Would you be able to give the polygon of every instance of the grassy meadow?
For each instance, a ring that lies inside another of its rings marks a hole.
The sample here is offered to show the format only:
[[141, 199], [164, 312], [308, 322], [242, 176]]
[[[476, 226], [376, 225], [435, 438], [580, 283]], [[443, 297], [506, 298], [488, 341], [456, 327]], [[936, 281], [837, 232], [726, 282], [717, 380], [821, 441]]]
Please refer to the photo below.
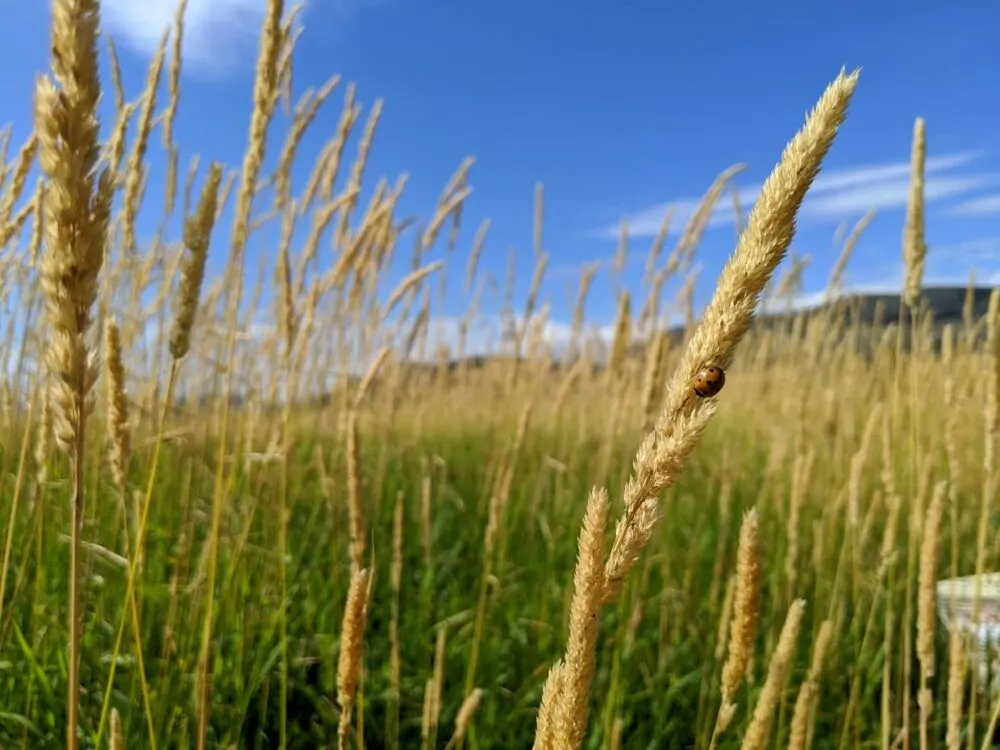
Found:
[[[743, 230], [708, 308], [694, 316], [687, 282], [676, 300], [663, 298], [667, 282], [691, 280], [700, 237], [738, 167], [721, 174], [676, 244], [664, 243], [670, 217], [651, 248], [628, 247], [626, 227], [612, 275], [630, 253], [646, 253], [643, 299], [621, 293], [611, 345], [597, 348], [583, 313], [595, 269], [583, 273], [571, 340], [557, 351], [546, 336], [544, 192], [537, 190], [530, 295], [508, 312], [518, 324], [502, 355], [474, 361], [464, 350], [487, 279], [477, 266], [489, 227], [461, 227], [473, 162], [460, 164], [432, 215], [412, 221], [396, 214], [404, 181], [365, 173], [382, 104], [362, 107], [353, 86], [333, 80], [317, 91], [292, 91], [295, 8], [268, 0], [242, 165], [202, 162], [172, 140], [180, 92], [182, 4], [141, 91], [123, 91], [112, 45], [100, 32], [100, 0], [52, 0], [52, 70], [37, 85], [32, 136], [21, 145], [5, 135], [0, 183], [2, 357], [7, 375], [0, 392], [0, 748], [765, 748], [973, 748], [990, 747], [1000, 703], [974, 678], [984, 666], [977, 648], [939, 622], [938, 579], [993, 570], [1000, 551], [994, 520], [1000, 433], [1000, 295], [942, 332], [922, 299], [924, 122], [915, 123], [911, 201], [900, 233], [907, 288], [897, 315], [867, 323], [837, 291], [866, 219], [844, 236], [826, 307], [765, 326], [753, 324], [762, 296], [779, 306], [798, 292], [803, 261], [787, 255], [799, 206], [847, 114], [858, 75], [841, 71], [802, 122], [774, 135], [775, 168], [753, 210], [737, 217]], [[470, 308], [452, 349], [434, 342], [435, 299], [444, 284], [465, 292]], [[337, 131], [318, 155], [296, 151], [319, 108], [344, 101]], [[136, 237], [146, 184], [164, 184], [163, 233], [151, 244]], [[393, 288], [385, 274], [398, 253], [411, 254], [413, 272]], [[263, 230], [277, 238], [260, 268], [247, 246]], [[312, 176], [293, 192], [290, 169], [306, 159]], [[150, 149], [166, 149], [166, 170], [145, 170]], [[727, 376], [716, 396], [702, 374], [711, 365]], [[109, 55], [111, 79], [97, 79], [97, 51]], [[667, 330], [664, 320], [687, 309], [684, 330]], [[113, 120], [96, 117], [101, 99], [115, 103]], [[222, 272], [205, 271], [209, 251]]]

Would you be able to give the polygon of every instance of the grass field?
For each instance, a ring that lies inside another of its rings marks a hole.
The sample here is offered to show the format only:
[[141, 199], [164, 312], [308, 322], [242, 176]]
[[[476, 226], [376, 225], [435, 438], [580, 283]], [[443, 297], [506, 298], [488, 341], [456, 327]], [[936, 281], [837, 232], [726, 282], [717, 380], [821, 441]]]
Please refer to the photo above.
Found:
[[[623, 298], [607, 355], [593, 348], [581, 312], [565, 352], [549, 346], [538, 288], [545, 270], [539, 190], [532, 292], [506, 355], [473, 362], [459, 348], [434, 350], [432, 289], [439, 280], [481, 289], [477, 261], [485, 225], [470, 248], [427, 260], [458, 228], [472, 164], [461, 164], [433, 215], [412, 227], [395, 214], [401, 183], [381, 181], [364, 204], [362, 182], [379, 106], [364, 120], [349, 88], [338, 133], [317, 158], [306, 189], [293, 197], [289, 177], [297, 142], [335, 86], [305, 95], [276, 137], [294, 47], [290, 8], [270, 0], [261, 39], [247, 150], [243, 165], [186, 164], [170, 133], [179, 98], [178, 23], [151, 66], [147, 90], [134, 94], [96, 78], [99, 0], [53, 0], [52, 74], [37, 85], [34, 135], [4, 163], [0, 193], [4, 380], [0, 421], [0, 507], [5, 529], [0, 580], [0, 748], [245, 748], [723, 748], [989, 748], [1000, 706], [973, 676], [985, 665], [968, 640], [939, 623], [936, 581], [993, 569], [1000, 549], [994, 521], [1000, 433], [1000, 294], [986, 316], [939, 332], [922, 300], [924, 123], [914, 125], [912, 194], [903, 233], [907, 287], [898, 319], [868, 326], [834, 293], [863, 223], [847, 238], [822, 311], [766, 327], [751, 325], [762, 294], [779, 301], [795, 293], [799, 265], [784, 264], [798, 207], [846, 115], [858, 75], [841, 72], [805, 121], [775, 135], [775, 166], [707, 308], [677, 337], [666, 331], [662, 285], [689, 272], [707, 219], [735, 170], [720, 175], [677, 246], [649, 248], [646, 301]], [[145, 154], [160, 133], [172, 157], [167, 174], [164, 216], [184, 229], [147, 247], [136, 239]], [[248, 239], [266, 225], [280, 228], [271, 266], [245, 262]], [[414, 244], [413, 273], [392, 290], [384, 276], [398, 243]], [[116, 122], [95, 119], [101, 94], [118, 102]], [[208, 249], [226, 261], [222, 276], [204, 278]], [[709, 365], [727, 376], [717, 396], [704, 389]], [[295, 223], [313, 227], [301, 248], [291, 243]], [[593, 278], [583, 275], [579, 311]]]

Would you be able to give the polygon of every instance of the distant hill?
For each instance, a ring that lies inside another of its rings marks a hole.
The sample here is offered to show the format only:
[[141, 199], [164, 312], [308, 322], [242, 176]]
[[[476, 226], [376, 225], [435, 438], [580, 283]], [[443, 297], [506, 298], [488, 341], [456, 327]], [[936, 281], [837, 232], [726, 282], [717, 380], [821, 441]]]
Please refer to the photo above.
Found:
[[[790, 313], [774, 312], [757, 316], [756, 325], [767, 327], [787, 324], [797, 317], [804, 316], [808, 318], [821, 314], [830, 306], [836, 305], [849, 313], [851, 320], [856, 321], [864, 328], [870, 328], [881, 320], [881, 325], [896, 324], [899, 319], [901, 299], [900, 294], [855, 293], [843, 295], [831, 302], [804, 309], [795, 310]], [[957, 329], [963, 324], [968, 287], [924, 287], [922, 297], [933, 314], [935, 346], [939, 343], [942, 329], [950, 323]], [[454, 371], [461, 366], [473, 370], [511, 358], [509, 354], [471, 356], [449, 362], [449, 370]], [[993, 287], [974, 287], [973, 292], [973, 321], [979, 321], [987, 312]], [[675, 326], [668, 330], [672, 345], [680, 345], [684, 338], [684, 326]], [[412, 372], [428, 372], [438, 369], [438, 364], [411, 362]], [[630, 354], [635, 357], [642, 356], [646, 347], [646, 341], [633, 343]], [[910, 319], [908, 313], [904, 316], [903, 329], [909, 328]], [[595, 369], [602, 369], [601, 363], [595, 363]]]
[[[811, 317], [822, 314], [830, 305], [837, 305], [848, 313], [850, 320], [860, 325], [862, 329], [870, 328], [879, 323], [883, 326], [900, 323], [901, 298], [898, 294], [858, 293], [845, 295], [830, 303], [791, 313], [766, 315], [758, 318], [758, 323], [765, 326], [779, 324], [799, 316]], [[964, 325], [964, 310], [969, 292], [968, 287], [928, 287], [923, 289], [922, 299], [933, 316], [933, 345], [935, 349], [939, 346], [944, 326], [951, 325], [958, 331]], [[987, 314], [993, 287], [973, 287], [972, 292], [972, 319], [975, 324]], [[902, 322], [902, 327], [905, 331], [910, 325], [910, 314], [906, 310]], [[979, 330], [978, 335], [985, 336], [985, 330]]]
[[[968, 292], [968, 287], [928, 287], [923, 290], [923, 298], [934, 315], [935, 325], [939, 327], [949, 324], [957, 325], [963, 323], [963, 312]], [[881, 306], [883, 323], [896, 322], [899, 316], [900, 302], [900, 294], [846, 294], [838, 303], [852, 307], [860, 317], [860, 323], [873, 324], [876, 320], [876, 311]], [[974, 287], [973, 292], [973, 319], [977, 320], [987, 313], [992, 287]], [[806, 312], [807, 314], [823, 307]]]
[[[829, 305], [837, 305], [863, 328], [870, 328], [880, 320], [882, 325], [896, 324], [899, 318], [900, 294], [857, 293], [845, 295], [829, 303], [787, 313], [772, 313], [758, 316], [756, 325], [765, 327], [787, 325], [798, 316], [812, 317], [823, 313]], [[950, 324], [959, 330], [962, 325], [968, 288], [957, 287], [928, 287], [923, 290], [923, 299], [933, 313], [934, 325], [934, 348], [938, 347], [944, 326]], [[490, 355], [477, 355], [453, 360], [448, 363], [448, 371], [453, 373], [460, 369], [479, 370], [511, 359], [510, 355], [498, 353]], [[992, 287], [974, 287], [973, 292], [973, 320], [978, 321], [987, 314]], [[406, 367], [410, 374], [431, 376], [441, 371], [437, 363], [410, 361]], [[684, 342], [684, 327], [676, 326], [668, 330], [672, 345], [678, 346]], [[630, 353], [634, 358], [643, 356], [647, 342], [634, 342]], [[314, 403], [329, 403], [329, 394], [310, 399]], [[233, 406], [242, 406], [242, 396], [233, 396]], [[564, 363], [557, 361], [552, 364], [554, 370], [561, 369]], [[909, 328], [909, 314], [903, 319], [903, 328]], [[595, 372], [603, 369], [603, 363], [594, 362]], [[203, 396], [200, 400], [201, 407], [207, 403], [209, 397]], [[177, 406], [182, 407], [186, 400], [178, 397]], [[376, 390], [380, 384], [377, 378], [373, 386]], [[348, 379], [354, 382], [359, 378], [355, 375]]]

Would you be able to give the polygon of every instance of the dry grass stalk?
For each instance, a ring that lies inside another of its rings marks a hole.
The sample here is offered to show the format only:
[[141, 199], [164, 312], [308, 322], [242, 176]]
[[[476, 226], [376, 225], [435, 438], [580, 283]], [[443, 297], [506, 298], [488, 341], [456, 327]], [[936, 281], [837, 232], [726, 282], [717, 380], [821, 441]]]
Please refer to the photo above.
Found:
[[758, 522], [756, 509], [752, 509], [744, 516], [741, 528], [737, 556], [737, 563], [726, 661], [723, 666], [720, 686], [721, 702], [713, 736], [713, 746], [718, 735], [727, 729], [735, 711], [736, 690], [747, 673], [754, 647], [760, 612], [760, 595], [762, 579], [760, 560]]
[[542, 690], [542, 695], [537, 718], [535, 738], [533, 746], [534, 750], [553, 750], [557, 748], [555, 723], [557, 714], [560, 709], [564, 683], [564, 666], [562, 661], [558, 660], [551, 667]]
[[723, 595], [723, 603], [719, 619], [715, 653], [715, 657], [720, 660], [726, 655], [727, 651], [729, 628], [731, 622], [734, 603], [737, 580], [737, 575], [730, 575], [727, 579], [725, 591]]
[[120, 717], [117, 709], [112, 709], [110, 721], [110, 727], [109, 750], [125, 750], [124, 740], [123, 740]]
[[29, 242], [28, 261], [31, 266], [36, 266], [40, 257], [45, 234], [44, 227], [46, 185], [43, 180], [39, 179], [33, 202], [34, 206], [32, 230]]
[[137, 130], [132, 149], [125, 167], [125, 180], [122, 210], [122, 236], [126, 253], [131, 256], [136, 253], [136, 220], [143, 197], [145, 172], [144, 162], [154, 118], [157, 101], [157, 93], [160, 83], [169, 32], [164, 32], [149, 68]]
[[904, 299], [910, 310], [918, 308], [920, 298], [925, 261], [927, 251], [924, 234], [924, 173], [926, 157], [926, 128], [924, 118], [917, 118], [914, 124], [911, 160], [910, 190], [908, 199], [903, 240], [906, 275], [904, 285]]
[[5, 185], [3, 194], [0, 198], [0, 247], [4, 247], [19, 230], [19, 222], [11, 220], [15, 205], [22, 195], [29, 174], [34, 162], [38, 146], [38, 139], [34, 131], [22, 147], [15, 164], [13, 174], [9, 185]]
[[287, 134], [280, 154], [275, 172], [275, 192], [276, 204], [278, 208], [285, 206], [291, 199], [291, 172], [299, 145], [308, 128], [312, 125], [322, 106], [333, 92], [340, 80], [340, 75], [335, 75], [328, 79], [316, 93], [310, 90], [303, 95], [295, 110], [292, 125]]
[[[346, 86], [344, 101], [335, 137], [328, 145], [328, 149], [325, 154], [326, 158], [323, 172], [318, 175], [318, 182], [312, 189], [319, 189], [324, 200], [330, 200], [339, 172], [344, 149], [351, 131], [360, 115], [361, 107], [355, 103], [355, 86], [352, 82]], [[311, 195], [312, 191], [307, 185], [306, 196]]]
[[588, 295], [599, 268], [598, 264], [589, 264], [582, 269], [572, 321], [571, 345], [570, 346], [572, 355], [576, 357], [579, 344], [579, 338], [582, 332], [585, 316], [585, 308]]
[[662, 254], [666, 239], [671, 227], [675, 211], [675, 206], [670, 206], [665, 211], [660, 225], [647, 254], [647, 259], [644, 271], [644, 277], [648, 280], [652, 279], [655, 273], [655, 268]]
[[[221, 417], [218, 464], [222, 466], [225, 462], [230, 399], [233, 383], [233, 365], [235, 358], [237, 321], [242, 297], [246, 246], [250, 231], [251, 211], [266, 147], [267, 134], [278, 96], [279, 57], [286, 40], [283, 30], [284, 0], [268, 0], [262, 26], [253, 94], [254, 105], [251, 113], [248, 144], [245, 150], [230, 239], [230, 255], [227, 273], [235, 290], [230, 296], [226, 324], [229, 331], [228, 350], [229, 375], [227, 379]], [[216, 474], [212, 503], [212, 520], [208, 548], [208, 576], [205, 599], [205, 613], [198, 667], [198, 712], [197, 749], [205, 750], [210, 708], [209, 683], [209, 669], [214, 621], [215, 589], [226, 477], [226, 472], [219, 470]]]
[[174, 19], [174, 32], [170, 66], [168, 72], [168, 104], [163, 116], [163, 145], [167, 152], [167, 171], [165, 191], [165, 213], [168, 217], [173, 214], [176, 200], [178, 165], [178, 150], [173, 141], [173, 127], [179, 105], [180, 93], [180, 74], [182, 66], [182, 56], [184, 33], [184, 20], [189, 0], [179, 0]]
[[108, 171], [97, 172], [100, 151], [97, 109], [101, 93], [96, 46], [100, 28], [99, 5], [96, 0], [58, 0], [52, 4], [52, 77], [44, 76], [36, 83], [35, 128], [39, 141], [39, 161], [51, 187], [45, 203], [45, 254], [40, 271], [50, 330], [47, 364], [53, 375], [51, 400], [54, 434], [61, 447], [69, 453], [74, 469], [71, 533], [67, 747], [71, 750], [78, 748], [79, 674], [81, 615], [79, 610], [80, 546], [84, 509], [86, 421], [92, 408], [91, 393], [96, 373], [89, 356], [87, 341], [100, 270], [103, 266], [112, 199], [112, 180]]
[[[978, 627], [981, 615], [982, 575], [985, 570], [987, 549], [987, 528], [992, 514], [1000, 478], [997, 455], [1000, 448], [1000, 290], [995, 289], [991, 292], [986, 320], [987, 335], [986, 352], [989, 361], [985, 388], [983, 470], [983, 482], [977, 530], [977, 544], [975, 573], [976, 579], [972, 615], [973, 627]], [[969, 708], [968, 741], [969, 747], [973, 747], [975, 738], [978, 692], [973, 690], [970, 694]], [[970, 669], [974, 675], [978, 667], [979, 650], [970, 648], [967, 653]]]
[[351, 726], [351, 717], [360, 674], [367, 610], [370, 593], [370, 577], [368, 569], [360, 569], [352, 572], [344, 613], [337, 670], [337, 703], [341, 711], [338, 728], [338, 748], [345, 750]]
[[390, 571], [390, 585], [392, 596], [390, 603], [389, 642], [390, 647], [389, 684], [391, 705], [387, 717], [387, 739], [392, 747], [398, 746], [400, 687], [401, 671], [399, 633], [399, 603], [402, 580], [405, 498], [405, 494], [400, 490], [397, 494], [393, 520], [393, 538], [392, 559]]
[[876, 215], [876, 211], [870, 210], [857, 223], [845, 241], [840, 254], [831, 272], [827, 288], [827, 295], [828, 299], [841, 289], [844, 273], [856, 246], [864, 232]]
[[357, 195], [360, 190], [362, 177], [369, 155], [374, 136], [381, 114], [383, 106], [383, 100], [379, 99], [374, 102], [358, 145], [358, 152], [347, 185], [347, 191], [353, 196], [341, 214], [336, 233], [336, 244], [340, 247], [345, 247], [348, 234], [348, 224], [350, 216], [357, 204]]
[[[131, 434], [128, 410], [128, 400], [125, 384], [125, 374], [120, 333], [117, 323], [112, 319], [108, 319], [105, 326], [105, 359], [107, 378], [108, 400], [107, 413], [110, 437], [110, 465], [113, 478], [120, 494], [124, 499], [126, 488], [126, 478], [131, 451]], [[133, 523], [137, 523], [138, 518], [133, 518]]]
[[[126, 597], [132, 603], [147, 526], [153, 490], [155, 485], [166, 416], [172, 404], [172, 398], [181, 362], [190, 349], [192, 331], [196, 316], [211, 232], [217, 217], [217, 196], [222, 168], [212, 164], [195, 214], [184, 223], [184, 245], [187, 252], [180, 261], [180, 281], [169, 338], [169, 348], [173, 359], [167, 387], [167, 392], [154, 441], [154, 450], [144, 497], [141, 504], [131, 564], [129, 569]], [[124, 611], [120, 620], [105, 691], [101, 728], [110, 705], [111, 692], [126, 620]], [[201, 726], [207, 721], [207, 712], [203, 712], [200, 718]], [[200, 737], [203, 743], [203, 732]]]
[[437, 742], [437, 733], [442, 705], [442, 698], [444, 679], [444, 671], [447, 637], [447, 625], [441, 625], [437, 627], [435, 651], [432, 676], [426, 683], [425, 692], [424, 710], [421, 727], [422, 747], [427, 750], [436, 746]]
[[486, 236], [490, 226], [490, 219], [484, 219], [477, 230], [469, 256], [467, 263], [464, 285], [464, 290], [467, 294], [472, 287], [473, 279], [475, 278], [479, 262], [485, 242]]
[[668, 333], [664, 331], [657, 331], [654, 335], [651, 343], [647, 348], [643, 379], [641, 409], [646, 429], [652, 429], [655, 412], [655, 408], [658, 402], [660, 393], [660, 386], [663, 381], [663, 372], [664, 354], [669, 344]]
[[450, 750], [463, 740], [481, 701], [483, 693], [482, 689], [476, 687], [463, 701], [456, 716], [454, 734], [446, 746], [446, 750]]
[[628, 261], [629, 243], [628, 222], [626, 218], [622, 218], [620, 222], [619, 233], [619, 241], [614, 255], [612, 259], [610, 269], [613, 277], [617, 280], [622, 273]]
[[790, 598], [795, 590], [798, 571], [800, 528], [801, 523], [800, 519], [802, 507], [804, 503], [810, 473], [815, 457], [815, 453], [811, 451], [805, 453], [796, 454], [792, 478], [792, 485], [789, 497], [789, 508], [787, 520], [787, 547], [785, 559], [785, 573]]
[[920, 741], [922, 750], [928, 747], [928, 726], [933, 708], [933, 698], [931, 690], [927, 686], [927, 679], [935, 675], [935, 655], [934, 650], [937, 622], [937, 583], [940, 558], [942, 513], [947, 491], [947, 482], [939, 482], [936, 486], [924, 521], [919, 566], [916, 652], [920, 665], [920, 690], [918, 696], [920, 716]]
[[347, 480], [350, 546], [349, 546], [351, 569], [355, 572], [362, 569], [365, 544], [365, 525], [361, 491], [362, 479], [361, 475], [358, 418], [357, 411], [351, 410], [346, 417], [347, 471]]
[[966, 664], [963, 633], [957, 628], [952, 628], [949, 632], [949, 673], [947, 693], [946, 736], [946, 747], [950, 750], [959, 750], [962, 744], [961, 739], [961, 726], [962, 722]]
[[125, 96], [121, 73], [120, 63], [115, 44], [111, 36], [105, 36], [106, 40], [112, 84], [114, 93], [115, 109], [117, 113], [121, 113], [125, 105]]
[[432, 485], [432, 479], [428, 467], [425, 462], [424, 472], [421, 481], [421, 503], [420, 507], [421, 539], [425, 565], [428, 570], [433, 570], [433, 549], [432, 545], [433, 535]]
[[819, 681], [827, 651], [832, 640], [833, 622], [826, 619], [821, 625], [814, 642], [811, 664], [805, 681], [801, 687], [794, 708], [790, 727], [789, 750], [806, 750], [810, 728], [810, 722], [819, 689]]
[[389, 296], [384, 306], [383, 316], [387, 318], [399, 302], [414, 289], [420, 285], [427, 277], [439, 270], [444, 266], [444, 261], [436, 261], [408, 274], [396, 287]]
[[800, 256], [792, 251], [790, 259], [790, 264], [784, 275], [778, 278], [773, 297], [777, 300], [784, 300], [789, 304], [789, 311], [796, 296], [802, 292], [803, 275], [811, 262], [811, 255]]
[[620, 717], [616, 717], [612, 726], [611, 736], [609, 746], [610, 750], [620, 750], [621, 748], [622, 738], [624, 726], [624, 722]]
[[36, 487], [40, 490], [45, 486], [48, 476], [49, 441], [52, 431], [52, 414], [50, 398], [48, 392], [43, 392], [41, 396], [42, 402], [42, 410], [38, 425], [35, 445], [33, 455], [35, 470], [35, 477]]
[[920, 662], [922, 675], [926, 678], [935, 675], [935, 661], [934, 646], [937, 622], [937, 601], [936, 596], [941, 543], [940, 535], [943, 510], [947, 489], [947, 482], [939, 482], [936, 486], [924, 521], [922, 541], [920, 551], [920, 564], [918, 588], [917, 655]]
[[797, 638], [805, 608], [805, 601], [800, 599], [793, 602], [789, 610], [780, 634], [777, 645], [769, 663], [767, 676], [759, 697], [741, 746], [742, 750], [762, 750], [769, 742], [774, 713], [794, 654]]
[[574, 593], [570, 609], [569, 633], [561, 672], [562, 686], [554, 715], [554, 732], [564, 747], [579, 748], [587, 729], [589, 714], [589, 690], [596, 662], [596, 642], [599, 629], [599, 612], [603, 590], [603, 581], [601, 565], [605, 555], [605, 538], [609, 509], [608, 494], [602, 489], [594, 489], [590, 495], [579, 540], [577, 563], [574, 576]]
[[180, 77], [182, 66], [182, 56], [184, 33], [184, 22], [189, 0], [179, 0], [174, 19], [174, 28], [173, 43], [171, 53], [171, 62], [168, 72], [168, 104], [163, 116], [163, 127], [162, 131], [164, 148], [170, 149], [174, 145], [173, 138], [173, 128], [179, 104], [180, 94]]
[[181, 260], [180, 283], [170, 335], [170, 353], [175, 360], [182, 360], [190, 348], [191, 335], [197, 314], [209, 246], [217, 215], [219, 188], [222, 175], [222, 167], [214, 163], [210, 167], [195, 213], [184, 224], [184, 245], [186, 252]]
[[843, 120], [859, 73], [841, 73], [824, 93], [803, 128], [787, 146], [777, 167], [765, 182], [735, 252], [723, 270], [715, 293], [666, 388], [665, 404], [656, 427], [644, 441], [636, 456], [636, 471], [624, 490], [625, 512], [616, 529], [615, 541], [606, 566], [607, 600], [612, 599], [648, 541], [660, 513], [659, 494], [674, 482], [715, 410], [714, 400], [698, 399], [690, 385], [697, 372], [708, 363], [727, 369], [733, 360], [737, 345], [749, 329], [761, 292], [785, 254], [794, 234], [795, 215]]
[[[796, 214], [844, 118], [859, 74], [842, 72], [822, 95], [803, 128], [786, 148], [777, 167], [767, 179], [734, 254], [722, 272], [717, 290], [667, 387], [666, 403], [656, 426], [643, 442], [635, 459], [635, 474], [629, 479], [624, 492], [625, 513], [616, 529], [614, 545], [606, 562], [600, 599], [593, 599], [594, 589], [587, 570], [579, 571], [584, 559], [579, 560], [577, 575], [586, 576], [587, 587], [579, 585], [581, 614], [596, 620], [601, 604], [613, 599], [650, 538], [659, 514], [659, 494], [674, 482], [715, 410], [714, 400], [698, 399], [690, 385], [697, 372], [708, 363], [725, 369], [731, 364], [737, 344], [749, 329], [761, 293], [784, 256], [794, 233]], [[579, 695], [588, 696], [593, 672], [582, 661], [574, 670], [575, 679], [564, 681], [556, 719], [556, 737], [577, 748], [585, 730], [586, 714], [582, 707], [572, 716], [562, 707], [580, 705]], [[586, 643], [584, 630], [578, 629], [577, 642]]]
[[619, 295], [619, 302], [610, 354], [607, 365], [608, 376], [614, 380], [618, 380], [622, 377], [624, 368], [628, 357], [631, 342], [632, 322], [630, 296], [626, 290]]
[[424, 232], [422, 242], [423, 250], [429, 250], [436, 242], [438, 235], [446, 220], [461, 211], [461, 207], [473, 191], [470, 187], [465, 186], [446, 197], [448, 198], [440, 203]]
[[672, 273], [685, 268], [689, 265], [694, 252], [707, 228], [720, 197], [734, 177], [746, 170], [747, 164], [737, 164], [728, 168], [718, 176], [703, 197], [698, 207], [686, 225], [676, 246], [672, 252], [667, 264], [667, 271]]

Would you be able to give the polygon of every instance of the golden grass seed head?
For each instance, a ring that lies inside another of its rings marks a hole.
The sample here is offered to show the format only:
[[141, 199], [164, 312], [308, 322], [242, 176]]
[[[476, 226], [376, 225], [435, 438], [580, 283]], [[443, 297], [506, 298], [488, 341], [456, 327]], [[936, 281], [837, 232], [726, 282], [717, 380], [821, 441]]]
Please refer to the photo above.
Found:
[[737, 556], [736, 583], [735, 588], [727, 658], [722, 671], [721, 692], [724, 705], [732, 703], [739, 683], [746, 673], [754, 645], [759, 618], [762, 575], [760, 563], [758, 524], [756, 509], [751, 509], [744, 517], [741, 528]]
[[797, 639], [805, 609], [805, 601], [800, 599], [794, 601], [789, 609], [776, 646], [768, 667], [768, 672], [741, 746], [742, 750], [761, 750], [768, 745], [774, 712], [784, 685], [785, 679], [793, 658]]
[[43, 76], [36, 84], [35, 125], [39, 141], [39, 163], [48, 181], [44, 228], [46, 250], [39, 273], [51, 331], [47, 360], [56, 377], [52, 380], [55, 436], [66, 447], [81, 434], [83, 423], [92, 406], [88, 400], [95, 376], [85, 340], [91, 324], [92, 307], [96, 299], [98, 275], [103, 264], [111, 205], [111, 181], [108, 170], [96, 173], [100, 152], [97, 107], [100, 96], [96, 50], [99, 21], [99, 4], [94, 0], [53, 3], [52, 38], [52, 66], [55, 80]]
[[131, 434], [128, 410], [128, 401], [125, 384], [125, 370], [123, 361], [121, 335], [116, 321], [109, 317], [105, 326], [104, 352], [107, 377], [108, 399], [107, 411], [109, 431], [111, 438], [111, 469], [116, 484], [120, 491], [125, 492], [125, 481], [131, 449]]
[[926, 128], [924, 118], [917, 118], [914, 123], [911, 160], [911, 173], [903, 240], [905, 271], [904, 299], [908, 307], [915, 310], [919, 304], [927, 249], [925, 239], [924, 214], [924, 176], [926, 157]]
[[222, 173], [222, 167], [214, 162], [210, 167], [195, 213], [186, 220], [184, 230], [184, 244], [186, 252], [181, 265], [180, 285], [176, 299], [175, 311], [170, 336], [170, 353], [176, 361], [182, 359], [189, 351], [191, 335], [197, 312], [211, 236], [217, 216], [218, 194]]

